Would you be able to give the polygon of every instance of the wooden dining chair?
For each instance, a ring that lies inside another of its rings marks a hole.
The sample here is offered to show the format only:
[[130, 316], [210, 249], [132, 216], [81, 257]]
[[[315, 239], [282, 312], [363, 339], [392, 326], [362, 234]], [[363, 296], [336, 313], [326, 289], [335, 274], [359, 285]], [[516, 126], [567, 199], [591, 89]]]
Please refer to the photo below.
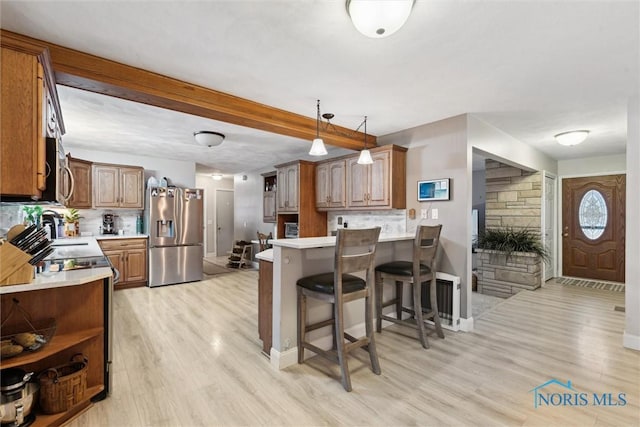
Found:
[[[437, 334], [440, 338], [444, 338], [441, 322], [438, 312], [436, 288], [437, 253], [442, 225], [435, 226], [418, 226], [414, 240], [412, 261], [394, 261], [376, 266], [376, 305], [377, 319], [376, 326], [377, 332], [381, 332], [382, 320], [397, 323], [416, 328], [419, 340], [424, 348], [430, 348], [426, 337], [424, 320], [433, 319]], [[383, 301], [383, 285], [385, 280], [394, 281], [396, 290], [395, 298], [388, 301]], [[413, 301], [413, 308], [403, 307], [403, 287], [405, 282], [410, 283], [412, 287]], [[430, 287], [430, 311], [423, 313], [422, 300], [422, 288], [425, 284]], [[383, 308], [393, 305], [396, 307], [396, 318], [383, 314]], [[401, 319], [404, 312], [412, 314], [412, 320]]]
[[268, 235], [258, 231], [257, 234], [258, 239], [259, 243], [259, 251], [261, 252], [272, 247], [271, 243], [270, 245], [268, 241], [273, 239], [272, 233], [271, 231]]
[[[298, 363], [304, 363], [304, 350], [308, 349], [340, 365], [343, 386], [346, 391], [352, 390], [347, 361], [347, 357], [350, 352], [362, 347], [369, 353], [372, 371], [379, 376], [381, 372], [375, 346], [373, 327], [373, 296], [375, 251], [381, 227], [367, 229], [339, 229], [337, 233], [334, 260], [334, 271], [302, 278], [297, 281], [298, 333], [297, 341], [298, 351]], [[345, 332], [344, 303], [365, 298], [365, 337], [356, 338]], [[307, 297], [324, 301], [333, 304], [332, 318], [307, 324]], [[331, 327], [335, 346], [330, 350], [324, 350], [306, 340], [306, 333], [324, 327]], [[364, 279], [351, 274], [364, 271], [366, 275]]]

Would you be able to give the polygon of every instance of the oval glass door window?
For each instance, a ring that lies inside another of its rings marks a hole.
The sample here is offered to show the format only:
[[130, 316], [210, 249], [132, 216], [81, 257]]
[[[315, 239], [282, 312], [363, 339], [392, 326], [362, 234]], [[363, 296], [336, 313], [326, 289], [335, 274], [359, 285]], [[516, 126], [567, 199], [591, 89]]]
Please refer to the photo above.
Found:
[[605, 199], [599, 191], [595, 190], [589, 190], [583, 197], [580, 203], [579, 210], [579, 223], [582, 231], [587, 238], [594, 240], [600, 237], [604, 232], [607, 223], [608, 213]]

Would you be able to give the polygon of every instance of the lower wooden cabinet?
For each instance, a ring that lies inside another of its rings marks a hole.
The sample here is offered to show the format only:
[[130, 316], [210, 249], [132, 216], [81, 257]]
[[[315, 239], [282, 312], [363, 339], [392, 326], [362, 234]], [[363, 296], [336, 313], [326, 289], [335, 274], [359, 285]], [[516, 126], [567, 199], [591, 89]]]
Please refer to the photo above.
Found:
[[147, 284], [147, 242], [145, 238], [137, 238], [133, 239], [107, 239], [98, 241], [104, 253], [109, 259], [114, 267], [120, 272], [119, 282], [115, 285], [115, 289], [120, 289], [139, 286], [143, 286]]
[[[32, 316], [30, 320], [35, 323], [52, 318], [56, 320], [56, 330], [50, 342], [40, 350], [33, 352], [25, 352], [15, 357], [2, 360], [2, 369], [18, 367], [28, 372], [40, 372], [53, 367], [68, 363], [75, 354], [82, 353], [88, 360], [86, 379], [86, 388], [83, 398], [67, 411], [54, 414], [44, 414], [38, 408], [33, 426], [61, 426], [87, 409], [94, 402], [105, 398], [110, 388], [108, 367], [111, 362], [108, 358], [110, 354], [108, 342], [111, 286], [109, 277], [74, 286], [63, 286], [47, 289], [30, 290], [25, 292], [3, 293], [0, 297], [0, 309], [3, 315], [10, 312], [15, 299], [19, 300], [19, 306]], [[6, 319], [2, 326], [4, 335], [5, 331], [22, 330], [25, 320], [21, 315], [15, 316]]]
[[270, 350], [272, 346], [272, 312], [273, 290], [273, 263], [268, 261], [259, 260], [259, 280], [258, 322], [259, 336], [263, 343], [262, 352], [270, 357]]

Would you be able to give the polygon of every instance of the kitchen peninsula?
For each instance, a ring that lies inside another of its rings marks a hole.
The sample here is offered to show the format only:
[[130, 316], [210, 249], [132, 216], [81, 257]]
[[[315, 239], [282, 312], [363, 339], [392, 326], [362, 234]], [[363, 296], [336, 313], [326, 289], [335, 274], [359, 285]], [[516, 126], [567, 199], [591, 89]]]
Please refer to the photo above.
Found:
[[[83, 354], [88, 360], [85, 392], [79, 400], [66, 411], [53, 414], [37, 413], [33, 426], [55, 426], [63, 424], [83, 411], [95, 401], [106, 397], [110, 390], [111, 332], [111, 304], [113, 288], [113, 275], [108, 263], [99, 262], [99, 258], [107, 261], [94, 238], [54, 240], [60, 244], [55, 251], [68, 262], [47, 261], [48, 270], [38, 274], [31, 283], [5, 286], [0, 286], [1, 309], [6, 322], [2, 328], [3, 337], [7, 331], [21, 331], [25, 321], [20, 315], [9, 315], [15, 300], [19, 301], [19, 307], [29, 314], [34, 323], [48, 319], [55, 319], [55, 332], [50, 341], [38, 351], [22, 353], [14, 357], [2, 360], [2, 369], [18, 367], [30, 372], [40, 372], [49, 368], [65, 364], [77, 353]], [[93, 261], [82, 264], [81, 259]], [[78, 262], [74, 264], [71, 260], [76, 258]]]
[[[309, 275], [333, 271], [336, 236], [269, 240], [273, 247], [273, 268], [272, 341], [270, 355], [272, 367], [282, 369], [297, 363], [297, 310], [296, 283], [298, 279]], [[376, 265], [398, 259], [411, 259], [414, 232], [402, 234], [388, 235], [381, 234], [376, 250]], [[364, 319], [364, 309], [363, 300], [351, 302], [345, 307], [346, 329], [356, 336], [363, 335], [364, 323], [355, 324], [349, 319]], [[331, 305], [309, 300], [308, 313], [310, 320], [325, 318], [329, 315]], [[315, 344], [322, 348], [330, 348], [332, 340], [329, 328], [322, 328], [308, 334]]]

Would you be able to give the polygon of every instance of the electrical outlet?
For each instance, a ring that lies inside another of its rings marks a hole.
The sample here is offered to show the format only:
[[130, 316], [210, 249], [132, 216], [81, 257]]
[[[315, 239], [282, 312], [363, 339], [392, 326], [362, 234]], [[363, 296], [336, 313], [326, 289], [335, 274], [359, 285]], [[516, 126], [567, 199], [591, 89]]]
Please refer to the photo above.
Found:
[[427, 209], [421, 209], [421, 219], [427, 219]]
[[431, 214], [432, 212], [432, 219], [438, 219], [438, 209], [432, 209]]

